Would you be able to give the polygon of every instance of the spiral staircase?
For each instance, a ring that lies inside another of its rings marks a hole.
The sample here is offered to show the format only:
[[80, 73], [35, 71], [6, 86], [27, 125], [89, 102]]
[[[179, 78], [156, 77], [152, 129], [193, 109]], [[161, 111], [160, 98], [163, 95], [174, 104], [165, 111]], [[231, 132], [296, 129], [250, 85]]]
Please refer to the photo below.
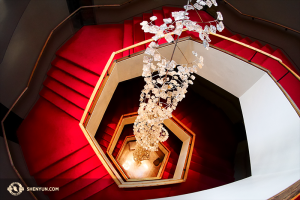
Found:
[[[45, 187], [60, 187], [59, 192], [44, 192], [51, 199], [145, 199], [175, 196], [217, 187], [234, 181], [233, 161], [238, 141], [234, 133], [233, 125], [222, 110], [190, 90], [187, 96], [174, 112], [173, 115], [196, 134], [196, 139], [187, 181], [180, 184], [147, 188], [122, 189], [118, 187], [94, 152], [78, 125], [95, 86], [111, 53], [118, 50], [151, 38], [152, 34], [141, 31], [140, 22], [147, 20], [153, 15], [157, 17], [155, 24], [160, 26], [163, 22], [163, 18], [170, 18], [172, 12], [181, 9], [164, 6], [162, 10], [154, 10], [150, 13], [146, 13], [141, 17], [135, 17], [131, 20], [127, 20], [122, 24], [113, 24], [84, 26], [56, 52], [56, 58], [52, 61], [52, 65], [43, 84], [43, 88], [40, 92], [40, 97], [17, 131], [19, 141], [30, 173], [35, 179], [38, 185]], [[138, 98], [144, 82], [140, 77], [119, 84], [101, 122], [95, 137], [104, 152], [108, 146], [121, 115], [137, 111], [139, 105]], [[238, 44], [215, 36], [211, 36], [211, 44], [221, 49], [246, 59], [268, 69], [288, 94], [296, 105], [300, 108], [300, 82], [285, 68], [272, 58]], [[261, 50], [279, 58], [290, 68], [299, 75], [297, 71], [280, 49], [273, 49], [268, 45], [263, 45], [257, 41], [242, 37], [238, 34], [233, 34], [226, 28], [221, 34]], [[173, 176], [179, 153], [178, 145], [180, 142], [176, 137], [172, 137], [164, 143], [172, 152], [162, 179], [167, 179]], [[142, 45], [123, 52], [123, 57], [129, 56], [134, 53], [144, 50], [147, 45]], [[201, 10], [201, 18], [205, 21], [210, 21], [213, 17]], [[198, 38], [195, 33], [187, 31], [180, 36]], [[190, 16], [192, 20], [199, 18], [195, 12], [191, 11]], [[120, 53], [115, 59], [121, 58]], [[160, 40], [161, 45], [166, 40]]]

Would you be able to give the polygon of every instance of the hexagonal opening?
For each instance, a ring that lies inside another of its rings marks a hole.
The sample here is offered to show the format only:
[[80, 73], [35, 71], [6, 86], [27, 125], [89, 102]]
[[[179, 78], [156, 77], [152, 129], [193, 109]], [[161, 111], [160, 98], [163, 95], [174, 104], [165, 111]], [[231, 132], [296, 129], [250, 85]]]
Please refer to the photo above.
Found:
[[[93, 109], [98, 109], [96, 113], [95, 112], [91, 113], [91, 118], [88, 118], [85, 125], [87, 130], [92, 137], [94, 136], [97, 130], [95, 125], [100, 123], [106, 110], [110, 109], [103, 105], [106, 105], [110, 106], [110, 101], [112, 101], [115, 97], [111, 99], [112, 96], [114, 96], [114, 92], [120, 82], [131, 79], [140, 75], [140, 69], [138, 63], [140, 63], [142, 56], [138, 55], [133, 58], [118, 62], [111, 67], [108, 73], [110, 74], [106, 79], [99, 90], [99, 94], [103, 93], [106, 95], [100, 95], [99, 98], [96, 102], [96, 104], [93, 104]], [[141, 90], [144, 85], [143, 83], [139, 84], [131, 85], [131, 89], [141, 87], [139, 91], [137, 96], [131, 95], [129, 91], [125, 92], [129, 97], [130, 95], [133, 102], [135, 98], [137, 100]], [[146, 185], [140, 182], [138, 186], [136, 183], [135, 187], [151, 186], [158, 185], [165, 185], [165, 183], [160, 183], [153, 181], [153, 184]], [[188, 46], [190, 42], [183, 42], [184, 45], [179, 48], [183, 49], [186, 47], [191, 48]], [[130, 187], [125, 181], [125, 185], [124, 183], [117, 184], [121, 187]], [[235, 87], [238, 92], [242, 89], [247, 86], [243, 85], [240, 87]], [[106, 152], [106, 147], [101, 146], [101, 143], [98, 148], [103, 147], [102, 149]], [[186, 171], [183, 179], [180, 180], [184, 181], [185, 180], [187, 173]], [[117, 97], [118, 101], [123, 101], [123, 99]], [[211, 97], [210, 91], [208, 91], [208, 97]], [[207, 144], [200, 148], [204, 149]], [[210, 135], [209, 128], [207, 134]], [[221, 129], [219, 132], [220, 133], [224, 132]], [[117, 176], [113, 168], [113, 173]], [[175, 181], [171, 183], [180, 183]], [[129, 71], [128, 66], [131, 66]], [[106, 159], [103, 157], [103, 153], [101, 153], [103, 158]], [[180, 56], [176, 57], [180, 59]], [[231, 85], [229, 89], [232, 89]], [[125, 113], [130, 113], [128, 112], [122, 112]], [[233, 95], [228, 92], [228, 94]], [[206, 99], [209, 101], [211, 99]], [[164, 49], [167, 51], [167, 48]], [[185, 163], [184, 161], [181, 162]], [[210, 88], [207, 89], [210, 90]]]
[[[138, 113], [129, 113], [131, 114], [122, 115], [115, 130], [111, 140], [107, 149], [107, 153], [114, 165], [122, 176], [125, 181], [145, 181], [156, 180], [161, 179], [171, 152], [163, 143], [160, 143], [159, 148], [161, 153], [165, 155], [161, 156], [155, 156], [156, 152], [151, 152], [152, 157], [151, 161], [142, 161], [142, 166], [137, 166], [132, 157], [132, 151], [130, 151], [130, 145], [129, 143], [135, 140], [135, 136], [126, 136], [126, 138], [120, 142], [118, 142], [120, 137], [122, 134], [124, 127], [134, 123]], [[189, 166], [188, 158], [191, 156], [192, 148], [191, 144], [194, 136], [192, 132], [189, 134], [176, 124], [176, 119], [165, 120], [164, 125], [170, 130], [168, 134], [175, 134], [183, 143], [178, 160], [175, 171], [173, 179], [182, 179], [185, 171]], [[156, 167], [154, 163], [159, 157], [163, 157], [162, 161]], [[118, 144], [122, 144], [118, 151], [114, 152]], [[125, 158], [121, 158], [125, 151], [126, 151], [124, 157]], [[155, 176], [150, 170], [154, 170]]]

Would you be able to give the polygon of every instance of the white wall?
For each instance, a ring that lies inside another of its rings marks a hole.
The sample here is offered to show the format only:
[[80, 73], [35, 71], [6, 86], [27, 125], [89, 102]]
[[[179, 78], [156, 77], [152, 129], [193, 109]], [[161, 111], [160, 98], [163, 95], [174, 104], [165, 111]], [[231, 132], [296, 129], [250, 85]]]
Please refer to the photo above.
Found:
[[265, 74], [262, 78], [249, 89], [240, 99], [242, 109], [243, 113], [249, 148], [252, 173], [252, 175], [260, 175], [295, 169], [300, 169], [300, 119], [299, 117], [287, 99], [268, 74]]

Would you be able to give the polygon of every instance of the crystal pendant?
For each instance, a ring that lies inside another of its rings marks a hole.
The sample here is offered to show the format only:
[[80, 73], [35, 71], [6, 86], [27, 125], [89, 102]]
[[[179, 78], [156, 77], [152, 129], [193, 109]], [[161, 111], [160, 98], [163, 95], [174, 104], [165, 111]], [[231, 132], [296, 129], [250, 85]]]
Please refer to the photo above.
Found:
[[174, 41], [174, 39], [171, 34], [166, 34], [165, 37], [166, 41], [169, 43], [173, 41]]
[[221, 20], [223, 20], [223, 16], [222, 16], [221, 12], [217, 12], [217, 20], [223, 21]]
[[199, 5], [201, 4], [195, 3], [194, 6], [197, 10], [202, 10], [203, 8], [203, 6]]

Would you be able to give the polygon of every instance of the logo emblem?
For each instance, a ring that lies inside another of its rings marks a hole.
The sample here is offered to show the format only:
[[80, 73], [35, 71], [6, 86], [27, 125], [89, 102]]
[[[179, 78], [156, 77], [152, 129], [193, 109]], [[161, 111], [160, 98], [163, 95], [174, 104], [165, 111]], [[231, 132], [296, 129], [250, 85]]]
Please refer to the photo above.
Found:
[[24, 188], [21, 184], [17, 182], [12, 182], [14, 183], [11, 183], [7, 189], [10, 193], [12, 195], [17, 196], [21, 194], [24, 190]]

